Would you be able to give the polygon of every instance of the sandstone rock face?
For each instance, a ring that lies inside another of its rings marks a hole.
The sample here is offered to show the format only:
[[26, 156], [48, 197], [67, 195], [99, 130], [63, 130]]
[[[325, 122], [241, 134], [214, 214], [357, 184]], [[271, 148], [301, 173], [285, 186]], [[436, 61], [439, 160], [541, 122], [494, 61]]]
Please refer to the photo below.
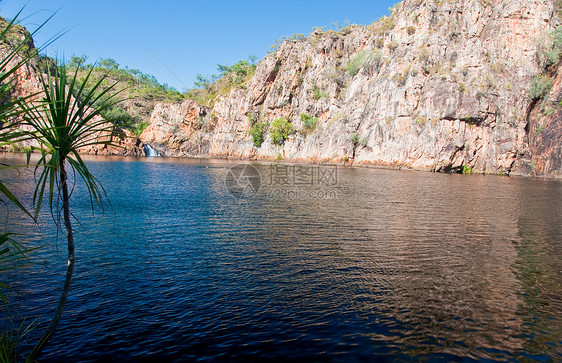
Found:
[[198, 155], [208, 153], [208, 141], [205, 141], [200, 137], [202, 133], [212, 131], [208, 126], [204, 128], [204, 120], [207, 115], [208, 109], [190, 100], [181, 103], [175, 104], [160, 104], [156, 105], [152, 113], [149, 126], [143, 132], [140, 137], [148, 144], [149, 144], [160, 154], [164, 156], [183, 156]]
[[[439, 171], [457, 171], [465, 169], [489, 173], [524, 173], [522, 158], [538, 152], [548, 160], [553, 150], [560, 142], [545, 134], [532, 146], [529, 137], [529, 86], [534, 76], [543, 70], [537, 56], [537, 39], [554, 28], [556, 21], [551, 0], [462, 1], [406, 0], [396, 6], [391, 16], [367, 27], [351, 26], [340, 31], [314, 32], [305, 39], [285, 41], [279, 49], [265, 57], [248, 83], [216, 101], [211, 110], [189, 101], [179, 104], [157, 106], [152, 114], [149, 128], [141, 135], [141, 140], [155, 147], [164, 155], [254, 158], [320, 162], [347, 162]], [[270, 123], [281, 116], [291, 122], [295, 131], [282, 145], [275, 145], [266, 131], [264, 144], [256, 148], [248, 131], [255, 122]], [[545, 161], [546, 175], [560, 175], [560, 165], [553, 161]], [[314, 128], [303, 126], [301, 114], [317, 118]]]
[[[112, 155], [135, 156], [145, 156], [144, 144], [132, 133], [130, 131], [121, 129], [117, 127], [103, 126], [107, 130], [113, 130], [111, 131], [99, 131], [95, 137], [101, 143], [85, 147], [79, 149], [80, 154], [97, 155], [104, 155], [108, 156]], [[102, 117], [98, 117], [93, 121], [99, 121]]]

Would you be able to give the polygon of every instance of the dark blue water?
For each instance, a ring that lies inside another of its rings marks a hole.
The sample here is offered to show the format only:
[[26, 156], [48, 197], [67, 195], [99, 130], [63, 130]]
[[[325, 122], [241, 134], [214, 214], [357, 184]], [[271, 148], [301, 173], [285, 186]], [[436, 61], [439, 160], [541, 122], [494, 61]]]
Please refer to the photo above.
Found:
[[[79, 185], [73, 193], [71, 207], [76, 217], [76, 273], [66, 311], [41, 360], [46, 362], [107, 361], [349, 361], [472, 360], [561, 360], [562, 336], [562, 186], [561, 182], [485, 176], [469, 176], [352, 168], [317, 168], [292, 166], [283, 170], [256, 164], [261, 180], [259, 191], [234, 195], [225, 180], [233, 162], [153, 159], [95, 159], [87, 163], [103, 184], [111, 203], [103, 213], [92, 214], [88, 197]], [[12, 211], [7, 227], [20, 233], [19, 240], [42, 249], [31, 254], [32, 263], [5, 276], [13, 281], [8, 312], [15, 322], [22, 318], [35, 319], [39, 326], [25, 340], [29, 347], [49, 321], [62, 286], [66, 264], [65, 235], [57, 236], [48, 212], [43, 213], [39, 227]], [[2, 175], [24, 197], [30, 194], [33, 178], [31, 172], [4, 171]]]

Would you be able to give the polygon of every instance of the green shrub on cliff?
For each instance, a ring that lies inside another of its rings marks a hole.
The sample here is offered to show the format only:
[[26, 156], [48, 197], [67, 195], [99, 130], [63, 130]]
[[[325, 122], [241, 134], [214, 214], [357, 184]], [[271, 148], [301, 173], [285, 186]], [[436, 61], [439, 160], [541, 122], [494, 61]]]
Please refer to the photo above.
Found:
[[552, 31], [548, 33], [543, 35], [536, 39], [538, 50], [538, 54], [545, 67], [548, 67], [556, 64], [559, 62], [562, 55], [562, 26], [559, 26]]
[[382, 56], [382, 52], [378, 49], [368, 49], [358, 53], [353, 57], [349, 61], [346, 67], [346, 71], [353, 77], [363, 69], [366, 68], [376, 68], [380, 63]]
[[545, 52], [546, 62], [547, 60], [547, 65], [557, 64], [562, 54], [562, 26], [559, 26], [549, 34], [552, 44], [552, 48]]
[[198, 74], [194, 83], [194, 88], [186, 91], [184, 96], [206, 106], [212, 107], [217, 96], [226, 95], [233, 89], [239, 87], [244, 87], [244, 84], [249, 81], [256, 71], [256, 56], [251, 56], [246, 60], [239, 61], [231, 66], [217, 65], [217, 69], [220, 73], [207, 76]]
[[461, 173], [464, 174], [474, 174], [474, 172], [472, 168], [465, 165], [462, 165], [462, 168]]
[[[221, 78], [228, 77], [230, 82], [234, 85], [240, 85], [246, 81], [255, 73], [256, 65], [245, 60], [241, 60], [243, 61], [239, 61], [232, 66], [218, 65], [218, 71], [220, 72], [218, 76], [219, 80]], [[255, 58], [251, 57], [249, 58], [255, 61]]]
[[367, 144], [367, 139], [364, 137], [356, 133], [355, 133], [351, 135], [350, 139], [353, 144], [355, 147], [360, 146], [366, 146]]
[[538, 75], [532, 80], [529, 92], [529, 96], [532, 100], [536, 100], [545, 98], [549, 93], [552, 87], [552, 80], [546, 75]]
[[269, 124], [261, 121], [256, 121], [251, 127], [249, 131], [249, 133], [252, 137], [253, 145], [260, 148], [265, 138], [266, 128], [267, 130], [268, 125]]
[[310, 130], [314, 129], [318, 120], [318, 119], [310, 115], [304, 113], [300, 115], [300, 119], [303, 123], [304, 128]]
[[313, 97], [315, 100], [319, 100], [322, 98], [329, 98], [330, 96], [330, 94], [328, 92], [324, 91], [319, 88], [315, 86], [312, 89], [313, 93]]
[[140, 136], [144, 130], [148, 127], [149, 123], [149, 121], [141, 121], [136, 124], [134, 129], [133, 132], [136, 136]]
[[271, 126], [270, 135], [273, 143], [277, 145], [283, 145], [286, 139], [294, 132], [293, 125], [285, 118], [278, 118], [272, 122]]

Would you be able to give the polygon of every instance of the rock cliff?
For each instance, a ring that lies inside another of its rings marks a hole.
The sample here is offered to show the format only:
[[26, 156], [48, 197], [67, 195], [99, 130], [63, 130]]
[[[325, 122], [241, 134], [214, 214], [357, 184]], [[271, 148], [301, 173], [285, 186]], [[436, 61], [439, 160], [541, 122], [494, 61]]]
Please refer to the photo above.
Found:
[[[216, 99], [211, 109], [191, 101], [175, 104], [158, 104], [152, 113], [149, 126], [139, 138], [164, 155], [255, 158], [319, 162], [352, 163], [356, 165], [379, 165], [438, 171], [471, 171], [484, 173], [561, 176], [560, 160], [561, 110], [544, 117], [529, 96], [529, 89], [535, 76], [544, 71], [537, 40], [552, 31], [557, 24], [556, 9], [551, 0], [463, 0], [435, 1], [405, 0], [395, 6], [390, 15], [369, 26], [350, 26], [337, 32], [317, 30], [304, 39], [289, 39], [262, 60], [251, 80], [242, 86]], [[280, 142], [272, 137], [273, 121], [284, 117], [290, 125], [288, 135]], [[549, 98], [558, 98], [562, 81], [557, 69], [551, 69], [554, 84]], [[252, 141], [252, 133], [263, 133], [263, 143]], [[536, 135], [536, 124], [540, 124], [541, 135]]]
[[[233, 89], [218, 93], [211, 106], [188, 100], [178, 103], [159, 103], [152, 108], [149, 124], [138, 140], [131, 132], [118, 129], [111, 136], [122, 148], [96, 147], [82, 152], [94, 154], [143, 155], [143, 145], [149, 145], [163, 156], [198, 157], [218, 157], [375, 165], [447, 172], [468, 172], [556, 177], [562, 177], [562, 49], [550, 63], [543, 58], [553, 43], [545, 40], [558, 24], [558, 6], [551, 0], [405, 0], [393, 7], [392, 14], [368, 26], [349, 26], [338, 31], [316, 30], [306, 37], [289, 38], [260, 62], [253, 77]], [[19, 70], [14, 85], [14, 96], [30, 94], [39, 89], [37, 67], [31, 62]], [[536, 79], [546, 80], [539, 97], [529, 95]], [[128, 100], [124, 107], [133, 107], [135, 100]]]

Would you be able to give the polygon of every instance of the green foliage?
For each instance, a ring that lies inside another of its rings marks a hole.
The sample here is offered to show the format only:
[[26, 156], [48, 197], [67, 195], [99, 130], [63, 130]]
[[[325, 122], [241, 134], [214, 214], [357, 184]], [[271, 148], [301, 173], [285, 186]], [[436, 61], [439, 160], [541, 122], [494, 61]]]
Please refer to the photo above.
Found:
[[119, 64], [114, 60], [110, 58], [106, 58], [108, 59], [101, 59], [98, 63], [99, 67], [104, 68], [110, 70], [115, 70], [119, 69]]
[[285, 118], [278, 118], [272, 122], [270, 131], [270, 135], [273, 143], [277, 145], [283, 145], [286, 139], [294, 132], [293, 125]]
[[219, 73], [208, 76], [198, 74], [194, 83], [194, 88], [187, 91], [184, 96], [197, 102], [204, 105], [212, 106], [217, 96], [221, 95], [225, 95], [234, 88], [239, 87], [244, 87], [244, 84], [250, 80], [255, 73], [257, 67], [255, 56], [251, 56], [246, 60], [240, 61], [231, 66], [217, 65]]
[[[48, 184], [59, 180], [58, 173], [64, 161], [68, 161], [77, 174], [83, 179], [92, 198], [100, 204], [102, 195], [96, 179], [89, 172], [78, 152], [78, 148], [96, 145], [109, 145], [109, 141], [105, 141], [97, 136], [101, 133], [112, 134], [114, 125], [106, 120], [96, 118], [117, 104], [116, 97], [118, 93], [113, 92], [117, 82], [101, 90], [103, 84], [109, 77], [107, 73], [103, 76], [90, 88], [84, 87], [90, 83], [95, 71], [95, 67], [89, 70], [81, 81], [78, 68], [71, 77], [67, 78], [68, 73], [65, 65], [61, 65], [56, 70], [54, 75], [41, 76], [43, 98], [35, 104], [25, 104], [26, 111], [23, 124], [26, 128], [23, 138], [37, 142], [42, 155], [36, 165], [44, 167], [39, 177], [33, 200], [36, 207], [36, 213], [39, 213]], [[49, 187], [48, 192], [49, 205], [53, 208], [53, 200], [60, 195]], [[69, 97], [69, 93], [84, 102], [76, 103]]]
[[562, 26], [559, 26], [552, 31], [540, 37], [536, 40], [540, 57], [544, 63], [545, 67], [548, 67], [556, 64], [559, 62], [562, 55]]
[[557, 26], [552, 33], [553, 44], [555, 48], [562, 49], [562, 26]]
[[380, 27], [379, 29], [385, 32], [388, 32], [394, 29], [396, 25], [395, 24], [392, 15], [392, 11], [390, 17], [385, 16], [381, 19], [378, 21], [380, 25]]
[[196, 76], [196, 80], [194, 81], [194, 85], [196, 88], [203, 89], [208, 89], [212, 84], [213, 83], [217, 81], [217, 79], [215, 75], [207, 76], [205, 76], [201, 74], [197, 74]]
[[339, 24], [341, 23], [337, 21], [330, 24], [332, 25], [330, 26], [331, 30], [332, 30], [336, 32], [341, 32], [349, 26], [350, 26], [350, 21], [348, 20], [346, 20], [342, 23], [344, 24]]
[[552, 44], [546, 47], [548, 48], [543, 50], [546, 59], [547, 65], [557, 64], [562, 54], [562, 26], [558, 26], [548, 35], [549, 43]]
[[7, 330], [0, 332], [0, 362], [5, 363], [10, 363], [18, 361], [17, 352], [17, 348], [20, 343], [20, 338], [18, 334]]
[[115, 125], [127, 128], [131, 128], [131, 126], [137, 125], [137, 118], [133, 117], [124, 109], [120, 106], [115, 106], [107, 109], [107, 111], [104, 111], [103, 116], [104, 118], [112, 121]]
[[275, 41], [270, 48], [269, 53], [273, 52], [277, 50], [285, 41], [292, 41], [294, 42], [299, 41], [305, 38], [304, 34], [300, 33], [295, 33], [291, 36], [282, 36]]
[[35, 326], [34, 322], [26, 326], [23, 322], [17, 329], [9, 330], [3, 330], [0, 334], [0, 362], [5, 363], [14, 363], [19, 361], [18, 358], [17, 350], [22, 341], [29, 333]]
[[561, 53], [559, 49], [554, 48], [546, 54], [547, 63], [550, 65], [552, 64], [556, 64], [560, 58], [560, 55]]
[[8, 146], [8, 150], [9, 152], [18, 153], [27, 153], [32, 151], [32, 148], [29, 146], [24, 145], [17, 143], [15, 143]]
[[[65, 68], [69, 75], [78, 71], [77, 81], [82, 81], [89, 72], [92, 71], [91, 75], [85, 87], [92, 87], [99, 80], [103, 78], [103, 81], [98, 90], [100, 92], [104, 90], [109, 85], [119, 81], [118, 90], [129, 86], [129, 98], [141, 98], [146, 95], [150, 94], [152, 98], [157, 98], [166, 101], [173, 102], [180, 101], [184, 98], [181, 93], [166, 84], [160, 84], [154, 76], [146, 74], [137, 69], [122, 68], [112, 59], [100, 59], [96, 64], [89, 64], [85, 63], [87, 56], [78, 57], [73, 55], [70, 60], [65, 64]], [[106, 77], [108, 70], [112, 71], [110, 75]]]
[[70, 69], [76, 69], [86, 64], [86, 61], [88, 57], [85, 55], [83, 55], [79, 57], [75, 55], [74, 54], [66, 64], [66, 66]]
[[149, 123], [149, 121], [143, 121], [138, 123], [137, 123], [133, 132], [137, 137], [141, 135], [144, 130], [148, 127]]
[[359, 134], [355, 133], [353, 133], [350, 139], [351, 141], [356, 147], [360, 145], [361, 146], [365, 146], [367, 145], [367, 141], [365, 137], [361, 137]]
[[395, 24], [392, 15], [389, 17], [384, 17], [375, 22], [370, 26], [375, 34], [381, 36], [383, 36], [395, 28]]
[[16, 19], [20, 14], [18, 13], [12, 21], [8, 22], [4, 18], [0, 17], [0, 29], [2, 29], [2, 45], [6, 45], [13, 50], [19, 55], [25, 58], [29, 58], [29, 59], [37, 57], [38, 53], [33, 44], [32, 34], [31, 34], [22, 26], [17, 24]]
[[241, 60], [243, 61], [239, 61], [232, 66], [218, 65], [219, 74], [218, 79], [225, 77], [230, 77], [230, 82], [234, 85], [239, 85], [246, 81], [248, 75], [252, 75], [255, 73], [256, 65], [252, 64], [245, 60]]
[[[257, 147], [261, 147], [262, 144], [265, 139], [265, 136], [268, 125], [269, 127], [268, 123], [260, 121], [256, 121], [258, 122], [253, 123], [249, 131], [249, 133], [252, 137], [253, 144]], [[251, 121], [251, 116], [250, 119]]]
[[313, 92], [313, 98], [316, 100], [318, 100], [322, 98], [329, 98], [330, 96], [331, 95], [327, 92], [322, 90], [315, 86], [314, 86], [312, 90]]
[[529, 96], [532, 100], [543, 99], [548, 95], [552, 87], [552, 80], [546, 75], [538, 75], [532, 80], [529, 92]]
[[538, 125], [536, 129], [536, 133], [539, 134], [541, 133], [546, 129], [544, 125]]
[[[87, 56], [72, 56], [63, 67], [67, 73], [67, 79], [72, 79], [76, 73], [76, 82], [85, 82], [85, 91], [89, 93], [100, 80], [99, 86], [95, 88], [94, 97], [88, 101], [89, 105], [95, 107], [107, 101], [107, 93], [98, 98], [108, 87], [114, 87], [118, 91], [122, 91], [127, 98], [135, 99], [145, 103], [156, 102], [176, 102], [181, 101], [185, 98], [181, 93], [165, 84], [160, 84], [154, 76], [143, 73], [136, 69], [120, 68], [118, 63], [112, 59], [102, 59], [96, 64], [86, 64]], [[135, 116], [119, 105], [114, 104], [103, 108], [100, 114], [104, 118], [112, 121], [115, 125], [133, 132], [138, 129], [142, 119], [139, 115]], [[78, 88], [73, 87], [73, 95], [77, 97]], [[86, 100], [78, 98], [83, 102]]]
[[300, 115], [300, 120], [302, 121], [305, 128], [310, 130], [314, 129], [318, 120], [318, 119], [310, 115], [304, 113]]
[[473, 169], [465, 165], [462, 165], [462, 168], [461, 173], [464, 174], [472, 174], [474, 173]]
[[346, 67], [346, 71], [347, 71], [349, 75], [354, 76], [358, 73], [363, 69], [375, 68], [379, 66], [381, 61], [382, 53], [379, 49], [368, 49], [358, 53], [352, 58], [349, 61]]

